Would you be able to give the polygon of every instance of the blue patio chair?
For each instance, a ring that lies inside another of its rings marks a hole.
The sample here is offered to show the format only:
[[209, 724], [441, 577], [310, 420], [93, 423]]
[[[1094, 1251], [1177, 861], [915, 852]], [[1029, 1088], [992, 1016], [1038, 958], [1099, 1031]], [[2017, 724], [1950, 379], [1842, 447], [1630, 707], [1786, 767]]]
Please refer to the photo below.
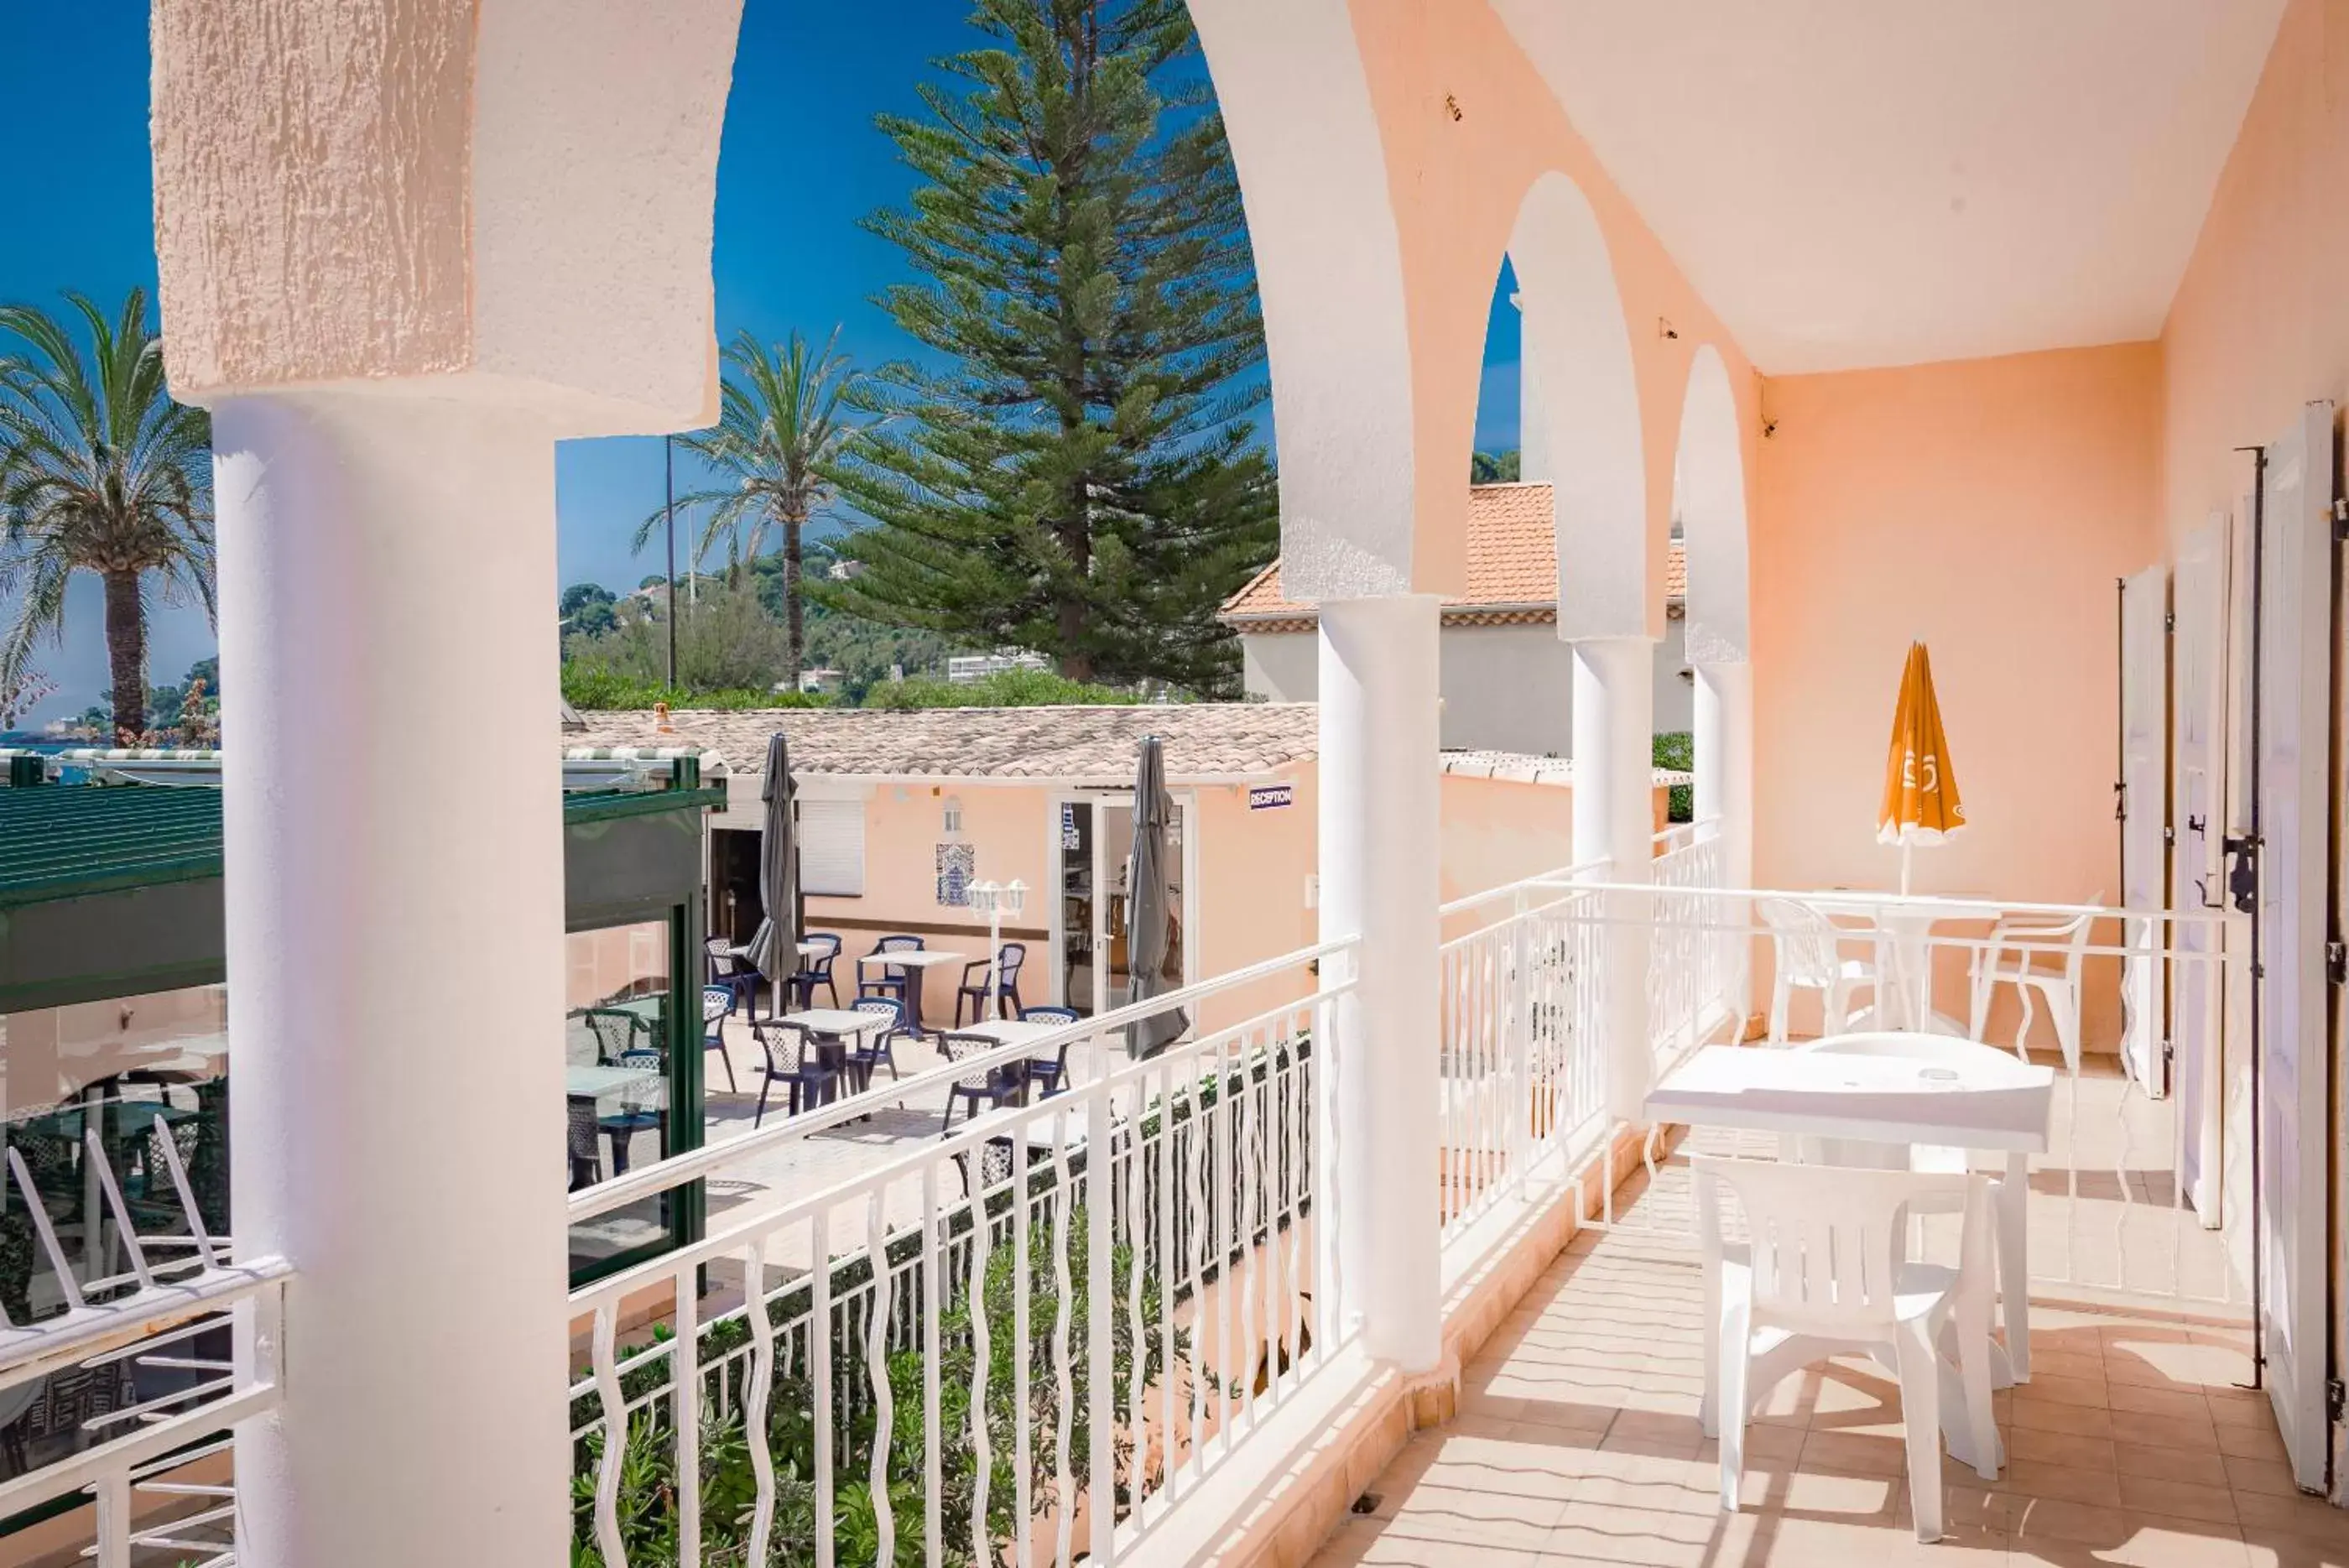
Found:
[[601, 1159], [597, 1145], [597, 1120], [593, 1099], [577, 1096], [567, 1101], [567, 1151], [570, 1191], [594, 1185], [601, 1179]]
[[761, 1046], [764, 1059], [761, 1069], [763, 1078], [753, 1127], [760, 1126], [771, 1087], [778, 1083], [788, 1085], [788, 1112], [794, 1116], [834, 1097], [837, 1090], [837, 1070], [823, 1062], [812, 1038], [795, 1027], [771, 1020], [752, 1022], [751, 1030]]
[[886, 1064], [894, 1082], [901, 1075], [894, 1056], [894, 1044], [905, 1023], [904, 1007], [897, 1000], [880, 996], [860, 996], [854, 1005], [854, 1012], [885, 1016], [891, 1021], [888, 1027], [854, 1037], [847, 1051], [846, 1062], [856, 1077], [859, 1091], [870, 1088], [875, 1066]]
[[973, 1179], [972, 1151], [959, 1151], [954, 1157], [961, 1177], [965, 1199], [984, 1196], [996, 1190], [1010, 1179], [1014, 1168], [1015, 1148], [1009, 1137], [991, 1137], [976, 1151], [978, 1157], [976, 1183]]
[[[1023, 942], [1005, 942], [999, 950], [995, 987], [998, 1016], [1024, 1016], [1018, 988], [1019, 979], [1027, 950]], [[978, 1023], [988, 1018], [987, 1000], [989, 989], [987, 962], [983, 960], [966, 964], [956, 1003], [956, 1026], [963, 1025], [965, 999], [970, 1003], [970, 1022]]]
[[[985, 1069], [951, 1082], [940, 1136], [949, 1131], [956, 1106], [967, 1101], [970, 1106], [966, 1120], [978, 1115], [983, 1103], [988, 1109], [1023, 1098], [1026, 1083], [1024, 1073], [1016, 1067]], [[948, 1062], [962, 1062], [999, 1049], [999, 1043], [988, 1036], [948, 1032], [938, 1037]]]
[[709, 985], [703, 989], [704, 1043], [705, 1063], [709, 1053], [717, 1053], [725, 1068], [730, 1093], [739, 1093], [739, 1087], [723, 1035], [724, 1020], [732, 1012], [734, 997], [730, 988], [722, 985]]
[[[1061, 1091], [1064, 1086], [1069, 1043], [1063, 1043], [1054, 1058], [1030, 1058], [1027, 1066], [1030, 1080], [1040, 1087], [1042, 1096], [1048, 1097]], [[1049, 1023], [1057, 1025], [1077, 1023], [1082, 1016], [1073, 1008], [1054, 1005], [1022, 1009], [1020, 1015], [1023, 1022]]]
[[[614, 1114], [598, 1116], [597, 1126], [610, 1139], [612, 1154], [612, 1173], [615, 1178], [627, 1171], [629, 1143], [637, 1133], [661, 1128], [666, 1121], [665, 1113], [659, 1106], [625, 1105], [623, 1109]], [[622, 1053], [616, 1064], [640, 1067], [657, 1075], [664, 1070], [663, 1055], [657, 1049], [641, 1048]]]
[[[902, 966], [885, 966], [877, 972], [867, 972], [860, 984], [860, 995], [868, 994], [893, 996], [911, 1005], [909, 992], [913, 971]], [[872, 954], [920, 950], [925, 947], [924, 939], [916, 935], [895, 934], [882, 937], [874, 944]]]
[[734, 943], [728, 938], [713, 937], [706, 940], [705, 947], [709, 970], [708, 984], [725, 989], [730, 995], [730, 1011], [745, 1008], [754, 1011], [757, 990], [761, 978], [756, 970], [734, 951]]
[[832, 1005], [838, 1009], [840, 1001], [833, 972], [833, 966], [842, 950], [843, 939], [835, 933], [810, 932], [805, 940], [824, 949], [808, 961], [806, 967], [792, 975], [790, 983], [802, 1007], [813, 1007], [813, 991], [820, 985], [827, 991]]

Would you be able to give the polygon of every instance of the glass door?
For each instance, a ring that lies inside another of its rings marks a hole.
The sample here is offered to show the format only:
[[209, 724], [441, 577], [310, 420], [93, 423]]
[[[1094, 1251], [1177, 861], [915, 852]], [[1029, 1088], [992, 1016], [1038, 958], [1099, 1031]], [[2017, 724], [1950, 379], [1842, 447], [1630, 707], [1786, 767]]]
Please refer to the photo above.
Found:
[[[1056, 863], [1061, 901], [1055, 930], [1055, 971], [1060, 1002], [1087, 1017], [1124, 1004], [1132, 995], [1126, 929], [1133, 814], [1131, 794], [1098, 794], [1064, 800], [1059, 805]], [[1171, 818], [1168, 850], [1174, 871], [1175, 921], [1172, 968], [1187, 979], [1189, 972], [1182, 943], [1188, 917], [1184, 805], [1178, 800]]]

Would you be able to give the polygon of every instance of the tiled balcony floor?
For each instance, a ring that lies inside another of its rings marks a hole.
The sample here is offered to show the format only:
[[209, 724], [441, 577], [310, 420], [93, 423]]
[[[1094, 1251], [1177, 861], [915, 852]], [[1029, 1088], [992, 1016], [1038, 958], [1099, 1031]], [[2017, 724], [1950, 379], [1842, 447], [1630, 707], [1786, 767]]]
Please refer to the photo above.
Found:
[[[1464, 1374], [1461, 1416], [1449, 1427], [1420, 1434], [1370, 1490], [1376, 1507], [1340, 1524], [1317, 1561], [1321, 1564], [1637, 1565], [1713, 1568], [1905, 1563], [2293, 1568], [2349, 1563], [2349, 1515], [2295, 1491], [2264, 1397], [2235, 1388], [2249, 1373], [2247, 1332], [2111, 1312], [2034, 1309], [2033, 1382], [1996, 1397], [2010, 1464], [1994, 1486], [1955, 1464], [1946, 1467], [1948, 1534], [1932, 1546], [1914, 1539], [1897, 1382], [1866, 1359], [1840, 1360], [1796, 1373], [1775, 1389], [1750, 1432], [1741, 1511], [1719, 1512], [1716, 1449], [1702, 1438], [1695, 1415], [1701, 1382], [1700, 1264], [1686, 1235], [1625, 1228], [1581, 1232]], [[1687, 1177], [1676, 1160], [1660, 1179], [1654, 1210], [1683, 1209]]]

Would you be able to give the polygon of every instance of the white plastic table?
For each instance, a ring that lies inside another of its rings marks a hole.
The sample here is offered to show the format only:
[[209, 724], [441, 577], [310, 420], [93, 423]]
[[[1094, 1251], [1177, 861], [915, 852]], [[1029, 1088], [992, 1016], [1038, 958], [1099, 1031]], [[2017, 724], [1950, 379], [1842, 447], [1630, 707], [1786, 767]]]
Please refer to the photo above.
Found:
[[906, 1023], [909, 1032], [918, 1038], [923, 1033], [920, 1019], [924, 971], [932, 967], [972, 961], [965, 952], [927, 948], [866, 954], [858, 961], [861, 970], [884, 970], [901, 967], [916, 971], [909, 976], [906, 990]]
[[566, 1097], [577, 1099], [605, 1099], [643, 1084], [660, 1082], [660, 1074], [647, 1068], [591, 1064], [567, 1066], [565, 1081]]
[[1935, 1043], [1954, 1066], [1900, 1057], [1838, 1054], [1832, 1037], [1795, 1050], [1711, 1046], [1697, 1050], [1651, 1090], [1645, 1102], [1649, 1120], [1878, 1144], [1932, 1146], [2003, 1153], [2005, 1163], [2001, 1232], [2001, 1309], [2007, 1342], [2000, 1383], [2029, 1380], [2027, 1222], [2028, 1155], [2048, 1150], [2054, 1069], [2030, 1064], [1993, 1047], [1940, 1037]]

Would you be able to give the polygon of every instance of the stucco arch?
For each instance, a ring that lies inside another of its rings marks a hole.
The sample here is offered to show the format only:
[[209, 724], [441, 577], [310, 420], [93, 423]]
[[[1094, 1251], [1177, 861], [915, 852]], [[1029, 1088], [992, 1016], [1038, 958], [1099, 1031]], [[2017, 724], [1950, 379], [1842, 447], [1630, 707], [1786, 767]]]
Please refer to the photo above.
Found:
[[1520, 204], [1506, 248], [1518, 285], [1526, 385], [1522, 411], [1525, 478], [1551, 483], [1559, 573], [1558, 632], [1563, 639], [1648, 635], [1647, 486], [1638, 384], [1629, 329], [1605, 236], [1588, 201], [1569, 176], [1551, 171], [1535, 180]]
[[1266, 333], [1279, 460], [1283, 589], [1302, 601], [1405, 594], [1422, 587], [1415, 568], [1413, 363], [1403, 270], [1381, 131], [1346, 0], [1192, 0], [1191, 8], [1214, 80], [1245, 202]]
[[1718, 349], [1709, 344], [1700, 347], [1693, 358], [1683, 400], [1675, 462], [1674, 515], [1681, 521], [1687, 556], [1686, 649], [1691, 663], [1739, 663], [1748, 659], [1748, 540], [1742, 433], [1736, 400], [1725, 364]]

